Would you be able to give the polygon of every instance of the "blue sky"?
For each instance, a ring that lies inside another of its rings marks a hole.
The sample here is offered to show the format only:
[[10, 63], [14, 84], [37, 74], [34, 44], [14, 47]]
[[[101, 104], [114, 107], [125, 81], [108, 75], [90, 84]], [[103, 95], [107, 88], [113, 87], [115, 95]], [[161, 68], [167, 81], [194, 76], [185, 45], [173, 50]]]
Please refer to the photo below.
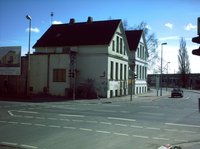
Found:
[[[200, 17], [200, 0], [103, 0], [99, 1], [93, 0], [0, 0], [0, 46], [22, 46], [22, 55], [26, 54], [28, 50], [28, 34], [27, 30], [28, 26], [28, 21], [25, 17], [28, 13], [32, 18], [32, 26], [31, 47], [51, 25], [51, 20], [50, 13], [54, 12], [53, 20], [58, 23], [68, 23], [70, 18], [75, 18], [76, 22], [81, 22], [86, 21], [88, 16], [92, 16], [94, 21], [101, 20], [106, 20], [110, 18], [117, 19], [127, 20], [129, 27], [133, 27], [137, 25], [142, 21], [145, 21], [148, 25], [150, 32], [155, 33], [160, 42], [167, 42], [168, 44], [163, 48], [164, 58], [164, 64], [170, 61], [169, 72], [173, 73], [178, 70], [177, 57], [179, 46], [179, 41], [180, 37], [184, 37], [186, 39], [188, 52], [190, 58], [192, 73], [200, 73], [200, 67], [196, 64], [200, 61], [200, 57], [192, 55], [191, 52], [194, 48], [198, 48], [197, 44], [191, 42], [191, 38], [197, 35], [197, 17]], [[160, 45], [157, 49], [160, 50]]]

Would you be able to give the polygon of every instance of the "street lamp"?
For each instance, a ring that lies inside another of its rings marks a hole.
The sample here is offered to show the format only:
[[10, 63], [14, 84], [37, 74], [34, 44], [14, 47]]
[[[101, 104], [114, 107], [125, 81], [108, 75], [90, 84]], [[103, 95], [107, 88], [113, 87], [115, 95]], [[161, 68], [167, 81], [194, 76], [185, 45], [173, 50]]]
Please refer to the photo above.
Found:
[[30, 16], [28, 15], [26, 15], [26, 19], [29, 20], [29, 33], [28, 48], [28, 66], [27, 70], [28, 68], [27, 73], [27, 81], [26, 94], [29, 95], [29, 91], [30, 79], [30, 47], [31, 33], [31, 20], [32, 20]]
[[160, 96], [162, 96], [162, 69], [163, 61], [162, 63], [163, 59], [163, 45], [167, 45], [167, 43], [161, 43], [161, 68], [160, 81]]

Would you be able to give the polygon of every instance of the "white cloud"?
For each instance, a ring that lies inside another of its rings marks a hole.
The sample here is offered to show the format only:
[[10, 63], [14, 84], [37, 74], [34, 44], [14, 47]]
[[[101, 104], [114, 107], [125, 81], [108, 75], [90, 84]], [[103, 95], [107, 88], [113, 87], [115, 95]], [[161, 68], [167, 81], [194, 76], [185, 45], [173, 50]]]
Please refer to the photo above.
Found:
[[62, 24], [62, 22], [60, 21], [56, 21], [56, 20], [51, 23], [53, 24]]
[[193, 23], [189, 23], [183, 28], [188, 31], [189, 31], [197, 28], [198, 27], [192, 24]]
[[[36, 26], [35, 28], [31, 28], [31, 32], [39, 33], [40, 31]], [[26, 30], [28, 33], [29, 29], [29, 28], [27, 28]]]
[[173, 29], [173, 24], [171, 23], [166, 23], [165, 26], [166, 27], [170, 29]]

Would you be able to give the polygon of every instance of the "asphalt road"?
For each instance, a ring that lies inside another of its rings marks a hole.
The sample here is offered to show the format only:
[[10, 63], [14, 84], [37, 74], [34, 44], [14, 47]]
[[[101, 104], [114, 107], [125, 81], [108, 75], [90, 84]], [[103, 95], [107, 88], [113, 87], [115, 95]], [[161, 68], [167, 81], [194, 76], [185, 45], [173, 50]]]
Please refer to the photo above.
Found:
[[178, 144], [184, 149], [200, 149], [200, 114], [198, 108], [198, 99], [200, 94], [189, 92], [185, 92], [183, 98], [170, 98], [169, 96], [165, 96], [152, 100], [152, 97], [139, 97], [131, 102], [130, 101], [116, 102], [86, 101], [50, 102], [42, 103], [12, 102], [0, 101], [0, 144], [10, 146], [20, 147], [30, 149], [114, 149], [155, 149], [164, 144]]

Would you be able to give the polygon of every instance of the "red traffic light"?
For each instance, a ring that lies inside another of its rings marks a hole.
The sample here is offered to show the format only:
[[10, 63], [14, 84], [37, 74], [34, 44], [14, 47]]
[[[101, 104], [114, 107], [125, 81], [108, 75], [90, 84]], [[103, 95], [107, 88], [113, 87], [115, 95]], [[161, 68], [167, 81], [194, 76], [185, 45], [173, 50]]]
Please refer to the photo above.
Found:
[[200, 46], [199, 49], [196, 49], [192, 51], [193, 56], [194, 55], [196, 55], [200, 56]]

